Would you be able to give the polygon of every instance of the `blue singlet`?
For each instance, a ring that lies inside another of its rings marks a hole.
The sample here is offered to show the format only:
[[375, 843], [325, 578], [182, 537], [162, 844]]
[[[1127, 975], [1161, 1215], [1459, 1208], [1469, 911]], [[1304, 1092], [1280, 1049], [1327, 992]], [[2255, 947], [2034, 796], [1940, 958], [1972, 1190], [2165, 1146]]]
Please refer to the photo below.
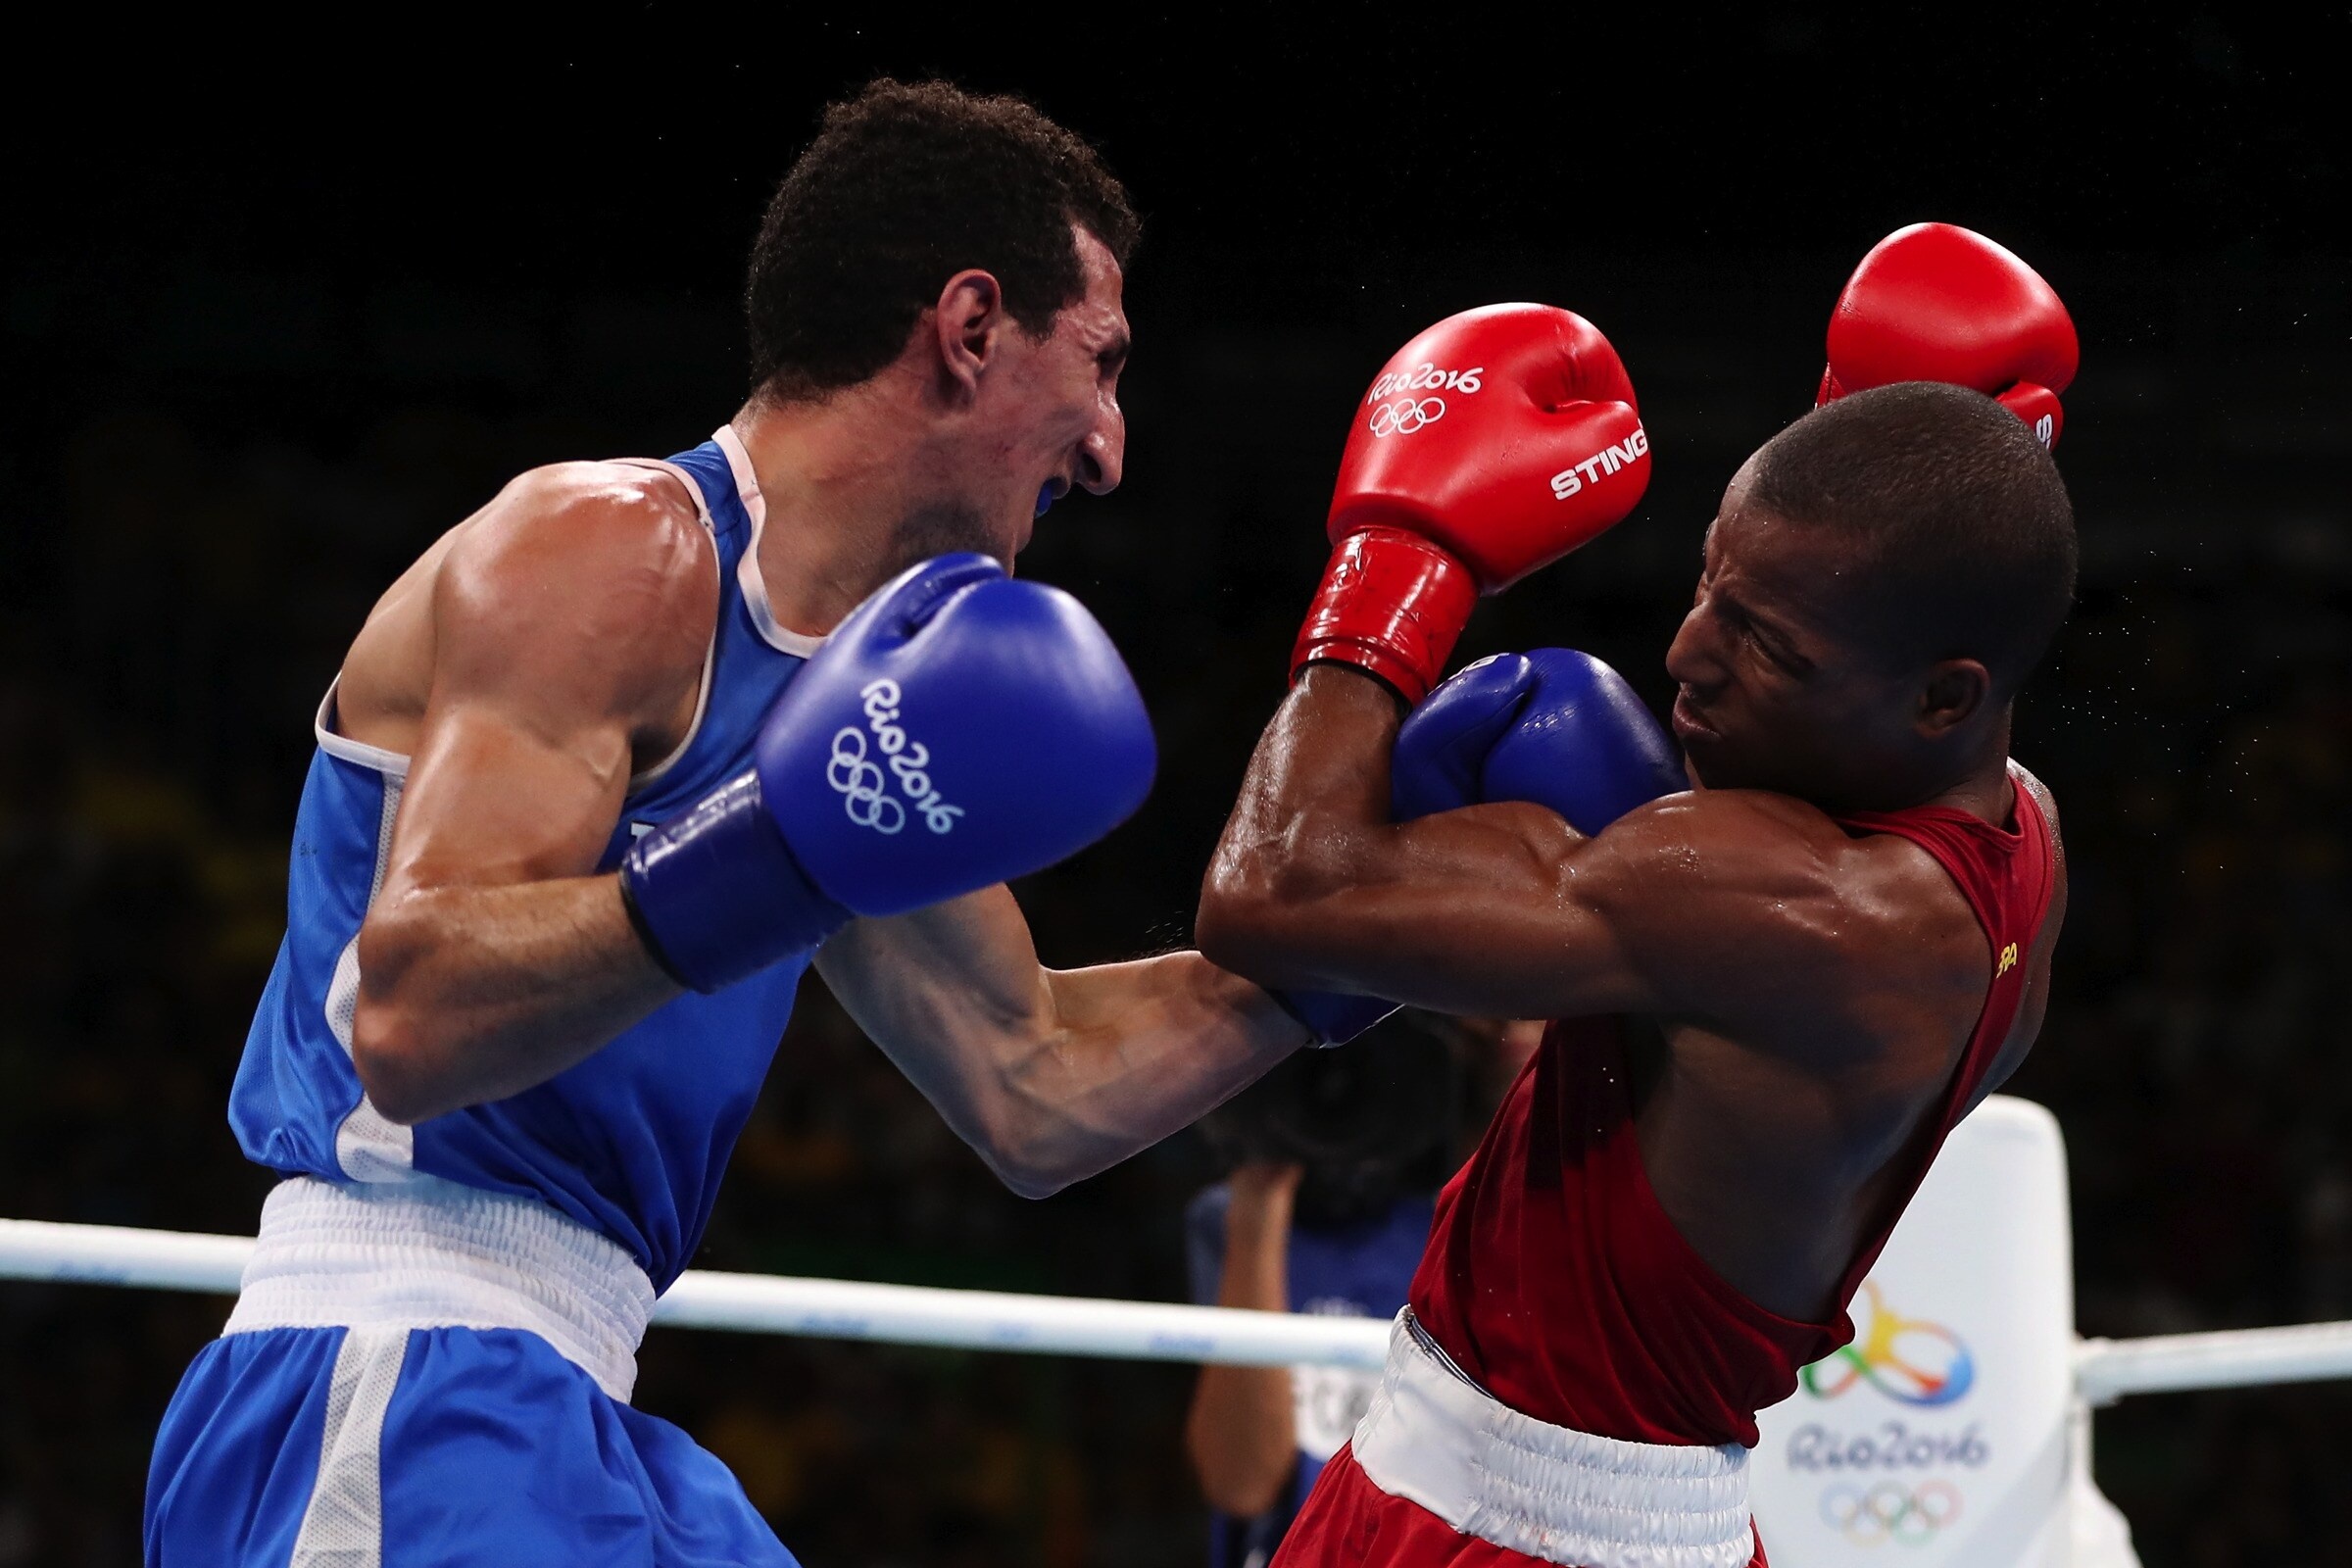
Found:
[[[366, 1101], [349, 1053], [358, 983], [357, 933], [381, 878], [408, 760], [335, 735], [332, 693], [318, 714], [317, 749], [301, 798], [290, 861], [288, 929], [252, 1027], [230, 1101], [230, 1121], [248, 1157], [277, 1171], [339, 1182], [399, 1183], [419, 1173], [481, 1189], [538, 1199], [621, 1245], [662, 1290], [687, 1266], [710, 1217], [718, 1182], [788, 1020], [806, 959], [783, 962], [716, 995], [680, 997], [567, 1071], [528, 1092], [405, 1127], [388, 1122]], [[760, 497], [740, 444], [725, 430], [666, 465], [695, 490], [718, 551], [720, 603], [700, 719], [685, 746], [633, 784], [598, 869], [615, 868], [634, 833], [677, 814], [749, 766], [760, 719], [820, 641], [777, 627], [755, 564]]]
[[[720, 1178], [787, 1022], [807, 957], [780, 963], [718, 994], [676, 999], [569, 1070], [527, 1092], [409, 1126], [392, 1124], [368, 1102], [350, 1057], [361, 924], [381, 884], [408, 760], [338, 735], [330, 691], [298, 812], [290, 866], [288, 930], [255, 1018], [232, 1093], [229, 1117], [247, 1156], [281, 1173], [229, 1328], [199, 1354], [161, 1422], [150, 1471], [146, 1525], [148, 1568], [501, 1568], [515, 1563], [796, 1568], [732, 1475], [675, 1427], [626, 1404], [647, 1311], [697, 1250]], [[662, 466], [688, 485], [715, 544], [721, 596], [694, 729], [677, 753], [633, 782], [599, 867], [615, 867], [635, 833], [675, 815], [749, 766], [762, 715], [821, 641], [780, 629], [756, 565], [764, 509], [745, 449], [727, 430]]]

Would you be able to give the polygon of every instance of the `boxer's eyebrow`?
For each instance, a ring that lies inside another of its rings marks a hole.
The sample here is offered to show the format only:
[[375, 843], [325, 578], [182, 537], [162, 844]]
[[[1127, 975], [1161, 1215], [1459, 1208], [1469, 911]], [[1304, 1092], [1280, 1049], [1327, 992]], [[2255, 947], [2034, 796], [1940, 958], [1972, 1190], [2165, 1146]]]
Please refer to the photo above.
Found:
[[1720, 588], [1715, 596], [1718, 611], [1749, 632], [1767, 657], [1792, 673], [1801, 676], [1810, 674], [1816, 667], [1815, 662], [1796, 651], [1793, 641], [1786, 631], [1734, 596], [1726, 595]]
[[1813, 661], [1797, 652], [1792, 641], [1786, 632], [1768, 622], [1750, 615], [1749, 622], [1759, 646], [1771, 660], [1795, 675], [1802, 676], [1811, 674], [1816, 666]]

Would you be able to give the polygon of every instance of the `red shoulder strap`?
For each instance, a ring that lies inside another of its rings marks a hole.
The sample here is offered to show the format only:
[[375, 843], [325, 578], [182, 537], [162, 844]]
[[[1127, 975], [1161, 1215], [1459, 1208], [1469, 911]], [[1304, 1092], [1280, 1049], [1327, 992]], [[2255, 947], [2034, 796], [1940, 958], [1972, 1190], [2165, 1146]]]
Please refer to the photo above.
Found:
[[[1904, 1206], [1979, 1088], [2013, 1027], [2022, 1003], [2031, 952], [2055, 891], [2055, 860], [2048, 823], [2030, 790], [2013, 776], [2013, 826], [2005, 828], [1950, 808], [1921, 808], [1891, 813], [1857, 813], [1838, 821], [1868, 831], [1896, 834], [1918, 844], [1941, 865], [1967, 900], [1987, 939], [1990, 970], [1985, 997], [1977, 1023], [1946, 1087], [1933, 1142], [1902, 1193]], [[1841, 1286], [1841, 1295], [1849, 1299], [1885, 1246], [1884, 1232], [1860, 1254]]]

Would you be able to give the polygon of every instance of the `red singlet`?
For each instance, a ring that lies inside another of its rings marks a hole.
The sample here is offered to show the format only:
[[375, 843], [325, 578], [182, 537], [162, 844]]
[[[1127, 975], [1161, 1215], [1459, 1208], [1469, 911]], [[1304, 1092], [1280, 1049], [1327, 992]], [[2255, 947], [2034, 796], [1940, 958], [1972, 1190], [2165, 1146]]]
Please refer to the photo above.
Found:
[[[1788, 1319], [1759, 1306], [1720, 1277], [1681, 1236], [1648, 1183], [1637, 1139], [1618, 1019], [1557, 1021], [1508, 1095], [1472, 1158], [1440, 1195], [1432, 1236], [1408, 1296], [1415, 1317], [1469, 1377], [1505, 1404], [1543, 1421], [1623, 1441], [1707, 1446], [1759, 1441], [1754, 1414], [1793, 1393], [1800, 1368], [1851, 1341], [1855, 1329], [1844, 1309], [1885, 1245], [1885, 1230], [1870, 1240], [1840, 1281], [1837, 1320], [1818, 1324]], [[1838, 818], [1850, 831], [1900, 834], [1932, 854], [1964, 894], [1988, 939], [1993, 972], [1981, 1015], [1941, 1100], [1936, 1133], [1901, 1191], [1904, 1204], [1974, 1095], [2015, 1022], [2034, 942], [2054, 891], [2049, 828], [2026, 787], [2016, 784], [2013, 831], [1944, 807]]]

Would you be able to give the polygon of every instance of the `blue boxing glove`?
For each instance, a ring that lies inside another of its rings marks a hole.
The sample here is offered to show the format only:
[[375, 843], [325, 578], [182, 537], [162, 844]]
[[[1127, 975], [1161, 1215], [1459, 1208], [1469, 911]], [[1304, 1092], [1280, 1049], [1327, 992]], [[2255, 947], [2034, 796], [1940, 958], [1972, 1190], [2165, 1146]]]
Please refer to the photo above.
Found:
[[761, 724], [753, 768], [633, 845], [621, 867], [621, 892], [641, 940], [670, 976], [696, 991], [714, 992], [790, 955], [814, 947], [854, 916], [903, 913], [1046, 867], [1100, 838], [1133, 812], [1150, 791], [1156, 747], [1140, 695], [1109, 638], [1076, 600], [1055, 589], [1013, 579], [984, 555], [944, 555], [900, 574], [846, 618], [784, 690]]
[[1690, 787], [1677, 747], [1622, 676], [1601, 661], [1573, 650], [1551, 648], [1491, 657], [1457, 671], [1409, 715], [1399, 732], [1392, 772], [1393, 811], [1399, 821], [1476, 802], [1528, 802], [1547, 807], [1583, 835], [1593, 836], [1636, 807]]
[[[1392, 814], [1397, 822], [1476, 804], [1517, 800], [1546, 806], [1587, 837], [1595, 834], [1636, 807], [1690, 787], [1678, 752], [1654, 717], [1619, 674], [1597, 659], [1567, 649], [1540, 649], [1527, 654], [1496, 655], [1471, 664], [1438, 686], [1407, 717], [1397, 735], [1392, 761]], [[1326, 1045], [1342, 1044], [1386, 1017], [1396, 1005], [1382, 999], [1339, 993], [1285, 992], [1276, 997]]]

